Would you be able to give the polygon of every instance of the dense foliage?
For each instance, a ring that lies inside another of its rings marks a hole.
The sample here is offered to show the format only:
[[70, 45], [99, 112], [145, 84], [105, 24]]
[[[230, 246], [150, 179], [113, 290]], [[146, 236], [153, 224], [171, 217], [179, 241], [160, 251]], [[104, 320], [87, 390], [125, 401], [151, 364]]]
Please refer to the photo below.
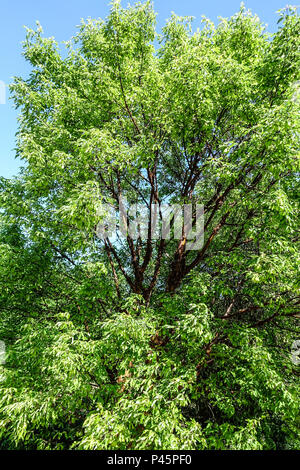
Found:
[[[0, 445], [2, 449], [282, 449], [299, 448], [299, 423], [298, 370], [290, 355], [291, 344], [297, 339], [297, 319], [299, 315], [299, 101], [298, 97], [300, 21], [292, 6], [279, 12], [278, 30], [272, 36], [244, 6], [233, 18], [221, 20], [217, 27], [204, 17], [198, 30], [192, 29], [192, 19], [172, 16], [159, 36], [155, 30], [155, 14], [149, 1], [124, 9], [115, 1], [108, 19], [84, 21], [62, 54], [54, 38], [43, 38], [41, 26], [28, 30], [23, 52], [33, 69], [28, 79], [16, 78], [11, 88], [20, 114], [17, 153], [26, 163], [19, 176], [10, 180], [1, 179], [0, 284], [0, 339], [6, 343], [7, 357], [1, 368], [0, 395]], [[154, 204], [200, 202], [205, 210], [205, 233], [203, 249], [188, 252], [184, 230], [180, 240], [115, 238], [102, 241], [95, 235], [102, 203], [117, 204], [121, 194], [130, 203]]]

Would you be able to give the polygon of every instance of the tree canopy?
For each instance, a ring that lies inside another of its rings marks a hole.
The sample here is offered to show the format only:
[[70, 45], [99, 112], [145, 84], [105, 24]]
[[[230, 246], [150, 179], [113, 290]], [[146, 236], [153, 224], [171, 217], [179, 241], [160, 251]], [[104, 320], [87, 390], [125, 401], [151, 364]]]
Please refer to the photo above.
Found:
[[[270, 35], [259, 19], [243, 6], [237, 14], [215, 25], [205, 17], [200, 21], [173, 15], [158, 35], [154, 9], [149, 1], [124, 8], [115, 0], [107, 20], [83, 20], [77, 34], [61, 49], [54, 38], [44, 38], [41, 26], [27, 31], [23, 54], [33, 68], [28, 79], [16, 77], [11, 87], [16, 107], [20, 109], [17, 154], [26, 163], [17, 178], [0, 180], [1, 225], [0, 238], [0, 339], [6, 342], [7, 358], [1, 369], [0, 394], [0, 448], [18, 449], [283, 449], [299, 447], [299, 424], [298, 371], [290, 352], [292, 343], [297, 339], [299, 310], [299, 56], [300, 21], [295, 7], [280, 10], [277, 32]], [[204, 208], [204, 244], [199, 250], [187, 250], [187, 233], [183, 230], [180, 239], [151, 236], [153, 206], [157, 207], [160, 220], [163, 204], [202, 204]], [[122, 196], [130, 205], [143, 204], [149, 209], [148, 237], [118, 236], [98, 238], [99, 209], [108, 203], [117, 210]]]

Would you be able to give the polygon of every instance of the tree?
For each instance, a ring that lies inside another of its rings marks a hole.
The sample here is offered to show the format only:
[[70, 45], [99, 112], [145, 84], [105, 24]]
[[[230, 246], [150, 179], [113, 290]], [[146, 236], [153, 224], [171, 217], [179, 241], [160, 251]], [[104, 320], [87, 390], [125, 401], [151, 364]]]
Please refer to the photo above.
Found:
[[[4, 315], [1, 330], [10, 347], [2, 383], [3, 447], [36, 448], [178, 449], [183, 448], [277, 448], [296, 447], [297, 373], [288, 353], [296, 334], [299, 300], [297, 277], [299, 262], [298, 238], [299, 140], [299, 101], [296, 96], [299, 73], [299, 16], [292, 6], [279, 12], [278, 32], [270, 36], [258, 18], [242, 7], [237, 14], [215, 26], [205, 17], [196, 33], [192, 29], [192, 19], [172, 16], [159, 36], [155, 30], [155, 14], [149, 1], [123, 10], [119, 2], [114, 2], [108, 20], [89, 20], [81, 24], [78, 34], [66, 44], [68, 54], [63, 57], [54, 38], [44, 38], [39, 24], [36, 31], [28, 29], [24, 49], [25, 58], [33, 65], [29, 79], [16, 78], [11, 87], [16, 105], [21, 111], [17, 153], [27, 164], [17, 179], [2, 182], [3, 232], [11, 237], [3, 237], [1, 282], [6, 286], [0, 302]], [[154, 206], [161, 220], [163, 204], [199, 203], [204, 204], [205, 230], [203, 247], [197, 251], [187, 250], [187, 232], [183, 229], [179, 240], [152, 237]], [[149, 217], [146, 236], [98, 239], [96, 232], [101, 207], [108, 203], [118, 208], [121, 197], [131, 204], [146, 204]], [[12, 317], [18, 320], [16, 329], [11, 328]]]

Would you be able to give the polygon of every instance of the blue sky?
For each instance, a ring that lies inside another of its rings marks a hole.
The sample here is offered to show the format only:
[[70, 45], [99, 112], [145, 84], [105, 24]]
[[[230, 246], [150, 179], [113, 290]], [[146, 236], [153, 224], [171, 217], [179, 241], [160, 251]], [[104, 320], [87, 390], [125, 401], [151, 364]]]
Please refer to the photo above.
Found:
[[[80, 19], [90, 17], [95, 18], [107, 16], [109, 9], [109, 0], [2, 0], [0, 6], [0, 89], [2, 81], [7, 84], [11, 83], [13, 76], [27, 77], [30, 69], [21, 54], [21, 43], [25, 36], [24, 26], [35, 27], [35, 21], [39, 20], [46, 36], [54, 36], [58, 42], [67, 40], [76, 33], [76, 25], [80, 24]], [[158, 15], [158, 29], [162, 26], [172, 11], [181, 16], [188, 15], [196, 17], [195, 26], [203, 14], [217, 23], [218, 16], [228, 17], [238, 11], [241, 0], [154, 0], [154, 5]], [[16, 174], [21, 163], [14, 157], [15, 135], [17, 128], [17, 111], [13, 109], [12, 102], [7, 99], [5, 104], [0, 104], [0, 176], [10, 177]], [[258, 15], [262, 21], [268, 24], [271, 32], [276, 30], [277, 16], [275, 12], [286, 5], [286, 0], [245, 0], [245, 5]], [[127, 6], [127, 0], [122, 0], [122, 5]]]

